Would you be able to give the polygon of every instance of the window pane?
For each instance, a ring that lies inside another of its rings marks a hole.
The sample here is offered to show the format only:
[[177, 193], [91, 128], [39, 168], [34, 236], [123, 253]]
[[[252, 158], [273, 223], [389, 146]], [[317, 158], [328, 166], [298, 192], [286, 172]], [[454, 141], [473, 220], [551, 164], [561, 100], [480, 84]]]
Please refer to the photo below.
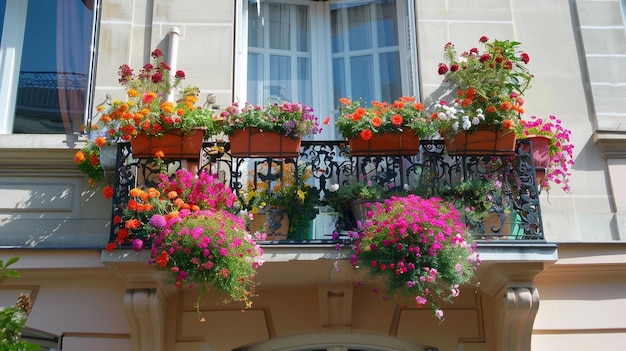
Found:
[[262, 27], [262, 18], [257, 16], [258, 9], [256, 7], [261, 5], [257, 3], [258, 4], [251, 4], [249, 8], [248, 17], [248, 45], [251, 47], [260, 48], [264, 47], [264, 37]]
[[291, 61], [289, 57], [276, 55], [270, 55], [270, 64], [269, 85], [265, 87], [269, 92], [269, 98], [274, 102], [292, 101], [292, 90], [290, 89], [291, 83]]
[[29, 0], [19, 77], [14, 128], [15, 133], [70, 133], [79, 131], [82, 124], [87, 98], [93, 23], [93, 2], [77, 0]]
[[291, 28], [290, 23], [290, 13], [288, 5], [278, 4], [269, 4], [269, 32], [270, 48], [275, 49], [290, 50], [290, 32]]
[[298, 100], [310, 105], [312, 100], [312, 96], [311, 65], [309, 58], [298, 58], [297, 68], [298, 80], [297, 79], [298, 87]]
[[354, 100], [361, 98], [367, 103], [377, 99], [374, 91], [375, 87], [373, 74], [374, 68], [372, 56], [368, 55], [369, 56], [358, 56], [350, 58], [351, 80], [350, 82], [352, 89], [351, 95]]
[[350, 49], [352, 51], [364, 49], [368, 49], [372, 47], [372, 22], [370, 7], [365, 5], [348, 8], [349, 43]]
[[248, 73], [247, 94], [249, 102], [257, 103], [263, 101], [264, 97], [263, 93], [264, 77], [264, 69], [263, 71], [264, 63], [263, 56], [259, 54], [251, 53], [248, 56]]
[[402, 91], [400, 65], [400, 58], [398, 52], [392, 52], [388, 53], [384, 53], [379, 56], [381, 80], [381, 100], [389, 102], [393, 101], [402, 95]]
[[333, 84], [334, 102], [336, 105], [341, 97], [348, 97], [350, 96], [347, 91], [345, 74], [346, 70], [344, 69], [345, 61], [343, 58], [333, 59]]
[[390, 1], [383, 1], [382, 4], [379, 0], [376, 7], [377, 15], [378, 46], [383, 47], [394, 46], [398, 45], [398, 38], [397, 13], [395, 3]]
[[310, 35], [309, 34], [309, 23], [308, 12], [305, 6], [298, 6], [296, 9], [297, 23], [296, 28], [296, 35], [297, 41], [296, 43], [298, 52], [309, 52], [310, 43], [309, 42]]

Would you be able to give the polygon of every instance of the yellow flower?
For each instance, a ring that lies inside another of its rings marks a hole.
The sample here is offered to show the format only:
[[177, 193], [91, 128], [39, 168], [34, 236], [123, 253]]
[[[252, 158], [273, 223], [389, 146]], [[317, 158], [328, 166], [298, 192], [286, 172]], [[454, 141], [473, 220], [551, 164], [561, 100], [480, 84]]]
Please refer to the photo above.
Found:
[[253, 215], [258, 213], [259, 209], [257, 207], [253, 207], [250, 211]]
[[297, 195], [300, 200], [301, 204], [302, 202], [303, 204], [305, 199], [306, 193], [300, 189], [297, 190]]

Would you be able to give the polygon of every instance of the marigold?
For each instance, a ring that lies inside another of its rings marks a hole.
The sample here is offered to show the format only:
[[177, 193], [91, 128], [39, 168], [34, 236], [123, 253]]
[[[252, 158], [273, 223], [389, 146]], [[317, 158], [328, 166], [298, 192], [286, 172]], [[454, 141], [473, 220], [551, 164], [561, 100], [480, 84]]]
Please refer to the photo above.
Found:
[[86, 157], [84, 152], [79, 150], [75, 153], [74, 162], [78, 164], [86, 160]]
[[401, 115], [397, 114], [394, 114], [391, 119], [391, 123], [396, 126], [401, 126], [403, 122], [403, 119]]
[[114, 190], [113, 187], [109, 186], [107, 186], [103, 188], [103, 195], [106, 199], [110, 199], [112, 198], [114, 194]]
[[367, 141], [371, 139], [373, 135], [372, 131], [368, 129], [364, 129], [360, 134], [360, 136], [363, 140]]

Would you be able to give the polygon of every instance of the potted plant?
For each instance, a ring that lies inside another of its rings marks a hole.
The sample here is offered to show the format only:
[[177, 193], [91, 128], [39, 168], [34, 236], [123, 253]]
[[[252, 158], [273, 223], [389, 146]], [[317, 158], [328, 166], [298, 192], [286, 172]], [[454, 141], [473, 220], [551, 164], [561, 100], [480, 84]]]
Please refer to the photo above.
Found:
[[319, 190], [310, 184], [311, 168], [304, 163], [297, 165], [290, 163], [272, 164], [262, 163], [260, 173], [270, 172], [270, 176], [261, 176], [267, 180], [261, 181], [250, 180], [245, 188], [240, 192], [239, 201], [239, 207], [250, 214], [251, 218], [250, 229], [253, 231], [258, 229], [266, 232], [268, 238], [281, 239], [295, 239], [300, 238], [311, 239], [312, 221], [317, 215], [320, 202]]
[[391, 188], [379, 184], [370, 180], [363, 179], [360, 181], [347, 182], [343, 184], [332, 184], [326, 192], [323, 199], [323, 203], [331, 207], [337, 213], [339, 229], [351, 229], [356, 227], [367, 218], [367, 213], [374, 202], [382, 201], [390, 195]]
[[303, 137], [319, 133], [321, 129], [318, 119], [311, 108], [301, 103], [269, 103], [264, 107], [247, 103], [241, 108], [236, 101], [221, 112], [223, 120], [221, 131], [229, 137], [231, 155], [235, 157], [298, 157], [300, 148], [300, 141]]
[[540, 189], [550, 190], [551, 183], [557, 184], [566, 192], [570, 192], [569, 179], [571, 175], [570, 168], [574, 165], [573, 152], [574, 145], [570, 142], [571, 130], [567, 129], [562, 126], [562, 121], [551, 114], [546, 120], [532, 115], [529, 120], [521, 120], [516, 129], [517, 138], [525, 138], [531, 141], [538, 185]]
[[365, 267], [373, 278], [383, 278], [391, 295], [401, 292], [412, 297], [419, 308], [430, 302], [435, 317], [442, 319], [443, 313], [437, 302], [439, 298], [446, 302], [459, 295], [461, 285], [469, 282], [474, 275], [474, 270], [479, 261], [471, 236], [467, 233], [456, 209], [449, 203], [438, 198], [425, 199], [412, 194], [405, 197], [392, 196], [383, 203], [375, 203], [370, 217], [358, 231], [350, 233], [353, 239], [353, 254], [351, 261], [355, 268]]
[[338, 130], [349, 142], [351, 154], [355, 156], [400, 154], [399, 155], [416, 155], [419, 148], [419, 138], [430, 136], [435, 132], [429, 116], [425, 113], [423, 105], [414, 98], [403, 96], [392, 103], [373, 101], [370, 107], [363, 106], [363, 101], [352, 101], [347, 98], [341, 98], [341, 114], [336, 123]]
[[491, 41], [483, 35], [479, 40], [486, 48], [482, 53], [475, 47], [458, 55], [454, 44], [448, 42], [444, 48], [445, 63], [439, 63], [438, 74], [445, 76], [445, 81], [449, 83], [456, 96], [451, 103], [442, 100], [434, 106], [433, 118], [446, 143], [446, 151], [462, 153], [469, 151], [475, 154], [505, 151], [514, 151], [516, 138], [513, 129], [518, 122], [520, 114], [524, 112], [524, 93], [529, 88], [532, 77], [526, 66], [530, 59], [528, 53], [518, 52], [519, 42], [497, 40]]
[[[98, 156], [103, 146], [130, 141], [134, 158], [152, 158], [158, 150], [167, 158], [181, 158], [198, 159], [205, 136], [216, 133], [218, 120], [214, 111], [196, 105], [200, 91], [198, 87], [179, 88], [186, 75], [181, 69], [172, 74], [170, 67], [163, 61], [163, 54], [158, 48], [150, 54], [154, 62], [145, 64], [137, 73], [126, 64], [120, 66], [118, 72], [120, 84], [126, 88], [126, 101], [113, 100], [108, 107], [102, 105], [98, 106], [94, 122], [84, 127], [88, 139], [85, 146], [77, 152], [75, 158], [79, 168], [89, 176], [92, 181], [102, 178], [104, 170], [99, 165]], [[187, 145], [192, 149], [182, 148]], [[83, 161], [88, 160], [89, 165]]]

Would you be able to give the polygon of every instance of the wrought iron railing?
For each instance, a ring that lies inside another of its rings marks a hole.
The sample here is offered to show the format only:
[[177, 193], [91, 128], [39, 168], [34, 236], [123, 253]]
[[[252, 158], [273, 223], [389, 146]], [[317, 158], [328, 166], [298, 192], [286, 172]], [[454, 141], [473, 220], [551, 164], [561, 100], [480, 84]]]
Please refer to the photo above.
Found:
[[[294, 164], [307, 168], [310, 177], [306, 182], [317, 189], [322, 200], [334, 184], [345, 184], [357, 181], [384, 184], [419, 192], [422, 196], [439, 196], [443, 189], [471, 179], [492, 179], [494, 187], [484, 194], [491, 204], [490, 215], [487, 220], [473, 221], [471, 214], [473, 210], [471, 202], [462, 211], [466, 211], [466, 224], [477, 240], [488, 242], [504, 240], [544, 240], [538, 188], [536, 182], [530, 141], [519, 139], [517, 151], [502, 155], [482, 155], [456, 156], [446, 154], [442, 140], [421, 140], [419, 152], [413, 156], [384, 156], [350, 157], [345, 141], [303, 141], [300, 156], [296, 158], [230, 158], [228, 143], [204, 142], [203, 155], [199, 160], [162, 160], [169, 171], [173, 171], [182, 167], [199, 171], [203, 170], [216, 175], [240, 195], [248, 184], [264, 181], [270, 181], [286, 175], [273, 173], [267, 165]], [[121, 142], [118, 146], [117, 167], [114, 171], [114, 193], [112, 211], [112, 218], [120, 214], [132, 188], [153, 186], [164, 165], [155, 166], [152, 159], [133, 159], [130, 144]], [[280, 240], [281, 244], [327, 243], [345, 240], [345, 224], [328, 226], [321, 234], [318, 225], [316, 235], [301, 233], [291, 233], [287, 240]], [[112, 220], [111, 239], [115, 237], [121, 223]], [[321, 206], [321, 212], [315, 220], [320, 220], [320, 216], [325, 215]]]

